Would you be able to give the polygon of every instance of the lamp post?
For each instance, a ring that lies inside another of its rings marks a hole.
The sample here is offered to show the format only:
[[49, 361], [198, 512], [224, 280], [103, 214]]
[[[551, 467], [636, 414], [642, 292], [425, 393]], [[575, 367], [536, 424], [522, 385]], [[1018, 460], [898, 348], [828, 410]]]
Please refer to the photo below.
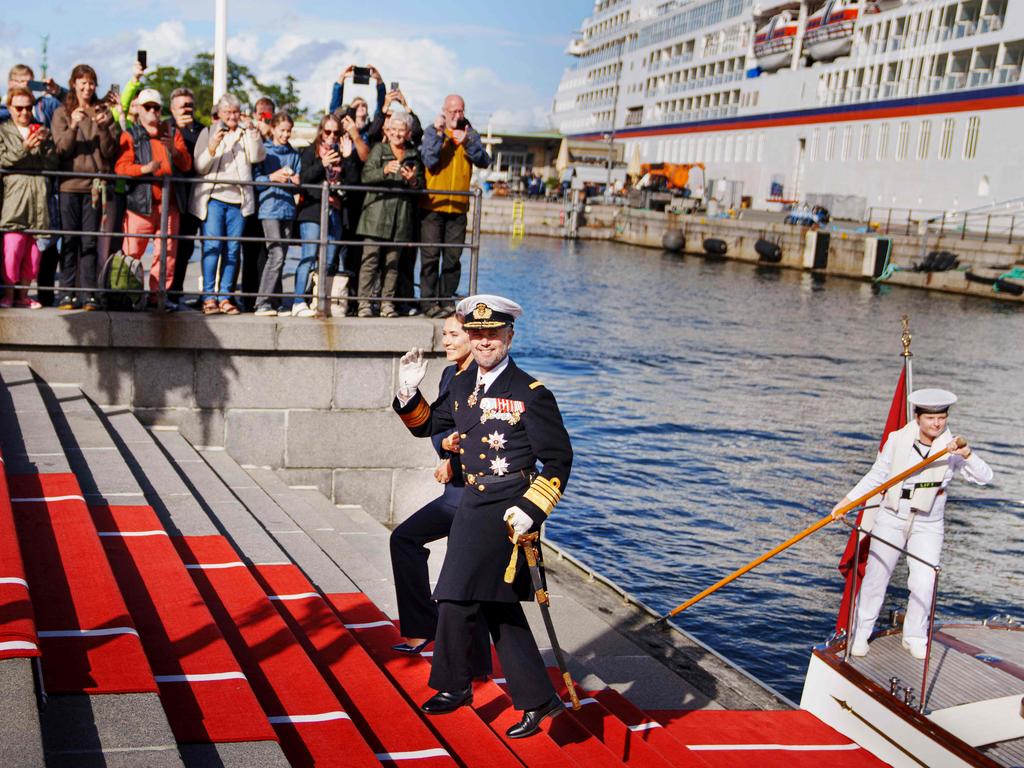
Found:
[[213, 88], [213, 101], [215, 105], [227, 89], [227, 0], [216, 0], [215, 9], [214, 71]]

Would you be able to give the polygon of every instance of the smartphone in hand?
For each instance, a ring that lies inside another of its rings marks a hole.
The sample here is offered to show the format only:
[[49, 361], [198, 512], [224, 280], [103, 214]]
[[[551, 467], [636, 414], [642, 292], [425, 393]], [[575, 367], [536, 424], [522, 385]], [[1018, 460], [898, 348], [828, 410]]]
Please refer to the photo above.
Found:
[[364, 85], [370, 83], [370, 71], [368, 67], [358, 67], [358, 66], [353, 69], [353, 83]]
[[143, 69], [147, 68], [147, 51], [141, 49], [137, 51], [137, 62], [141, 65]]

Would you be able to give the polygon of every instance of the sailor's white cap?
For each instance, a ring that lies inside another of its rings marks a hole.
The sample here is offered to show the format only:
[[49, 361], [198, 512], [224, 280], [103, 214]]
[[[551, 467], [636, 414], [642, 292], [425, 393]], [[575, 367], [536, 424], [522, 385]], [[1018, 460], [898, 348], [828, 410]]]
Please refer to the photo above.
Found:
[[522, 307], [515, 302], [500, 296], [487, 294], [477, 294], [461, 300], [456, 307], [456, 312], [463, 320], [463, 327], [469, 329], [485, 329], [511, 326], [516, 318], [520, 317], [523, 313]]
[[957, 401], [957, 397], [954, 393], [942, 389], [931, 388], [915, 390], [909, 395], [908, 400], [918, 412], [929, 413], [944, 413]]

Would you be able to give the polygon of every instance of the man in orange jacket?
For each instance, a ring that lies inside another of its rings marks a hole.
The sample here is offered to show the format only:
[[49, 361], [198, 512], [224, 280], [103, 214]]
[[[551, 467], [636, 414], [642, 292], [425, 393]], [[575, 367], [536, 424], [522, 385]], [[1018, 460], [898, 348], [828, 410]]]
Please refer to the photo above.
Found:
[[[146, 88], [137, 97], [136, 124], [120, 134], [120, 151], [115, 167], [116, 173], [129, 177], [150, 176], [165, 176], [188, 172], [192, 167], [192, 157], [179, 130], [161, 123], [162, 98], [158, 90]], [[127, 208], [124, 231], [129, 235], [159, 235], [162, 205], [168, 205], [168, 235], [177, 234], [181, 202], [174, 198], [179, 192], [172, 186], [171, 200], [162, 200], [162, 188], [159, 183], [141, 182], [127, 184]], [[153, 258], [150, 272], [149, 289], [154, 294], [159, 288], [159, 265], [163, 244], [158, 237], [153, 239]], [[124, 253], [135, 258], [142, 258], [150, 238], [127, 236], [124, 242]], [[177, 241], [169, 238], [167, 245], [165, 287], [170, 288], [174, 277]], [[150, 305], [155, 304], [155, 296], [150, 296]]]
[[[438, 298], [438, 303], [424, 303], [423, 311], [429, 317], [445, 317], [454, 313], [454, 303], [450, 301], [457, 291], [461, 275], [461, 255], [467, 227], [468, 197], [448, 194], [431, 194], [423, 197], [420, 235], [423, 243], [438, 244], [421, 248], [420, 281], [420, 298]], [[492, 162], [478, 134], [465, 118], [465, 104], [461, 96], [453, 94], [446, 97], [442, 112], [424, 132], [420, 152], [426, 171], [427, 190], [449, 191], [469, 191], [473, 166], [486, 169]]]

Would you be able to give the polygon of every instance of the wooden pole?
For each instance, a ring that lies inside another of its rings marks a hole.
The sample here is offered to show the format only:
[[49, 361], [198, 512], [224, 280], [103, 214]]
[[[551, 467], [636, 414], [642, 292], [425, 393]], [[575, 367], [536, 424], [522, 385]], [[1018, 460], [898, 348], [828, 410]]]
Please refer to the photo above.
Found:
[[966, 443], [962, 438], [958, 438], [946, 447], [906, 470], [894, 476], [874, 489], [841, 507], [761, 556], [742, 567], [678, 606], [658, 621], [663, 621], [676, 615], [770, 559], [830, 523], [842, 517], [868, 500], [918, 472], [928, 465], [955, 449], [963, 447]]

